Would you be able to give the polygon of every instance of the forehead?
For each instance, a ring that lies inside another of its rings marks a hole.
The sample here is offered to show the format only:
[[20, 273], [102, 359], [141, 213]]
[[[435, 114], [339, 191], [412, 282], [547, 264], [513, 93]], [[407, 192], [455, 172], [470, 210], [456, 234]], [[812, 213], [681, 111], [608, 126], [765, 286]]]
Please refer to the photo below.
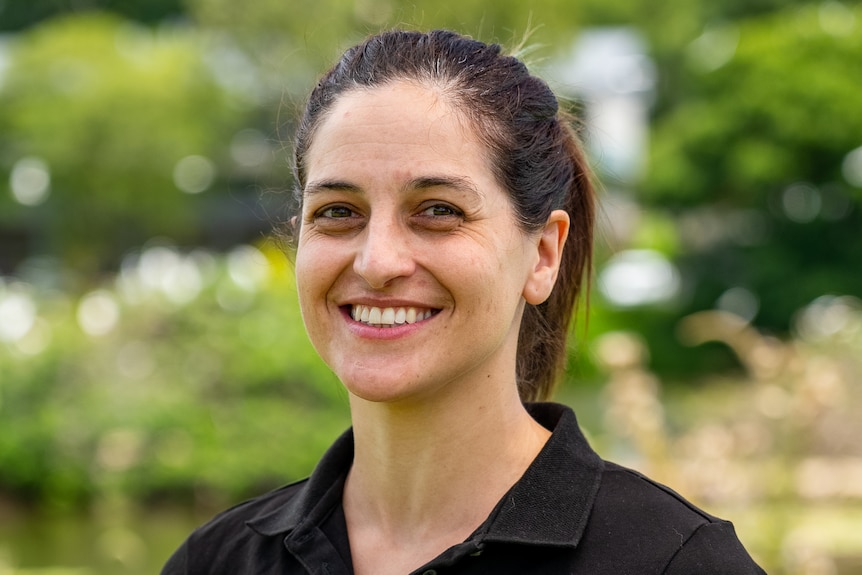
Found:
[[406, 177], [418, 177], [424, 169], [439, 172], [461, 172], [453, 175], [481, 178], [484, 173], [490, 174], [486, 151], [469, 123], [447, 99], [441, 90], [404, 82], [400, 82], [371, 89], [357, 89], [341, 96], [317, 129], [306, 158], [306, 170], [309, 181], [319, 177], [342, 176], [344, 170], [364, 171], [374, 175], [399, 173]]

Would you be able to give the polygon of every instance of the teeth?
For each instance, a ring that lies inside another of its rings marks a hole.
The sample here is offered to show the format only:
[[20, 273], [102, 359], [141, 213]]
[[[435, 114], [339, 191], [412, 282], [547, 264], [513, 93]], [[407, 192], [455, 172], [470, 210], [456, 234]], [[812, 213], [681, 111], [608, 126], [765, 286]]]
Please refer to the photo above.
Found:
[[410, 324], [430, 318], [433, 314], [433, 311], [429, 309], [418, 309], [414, 307], [383, 308], [361, 305], [354, 305], [351, 310], [351, 316], [354, 320], [371, 325], [382, 327], [390, 327], [395, 325]]
[[381, 309], [376, 307], [372, 307], [369, 312], [368, 323], [374, 324], [378, 324], [382, 323], [382, 314]]

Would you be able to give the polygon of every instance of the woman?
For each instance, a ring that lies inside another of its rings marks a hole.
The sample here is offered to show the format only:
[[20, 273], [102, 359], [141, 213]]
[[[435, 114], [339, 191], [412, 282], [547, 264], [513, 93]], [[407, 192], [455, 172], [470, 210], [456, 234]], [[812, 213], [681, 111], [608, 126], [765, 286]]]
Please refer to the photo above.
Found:
[[312, 92], [296, 136], [295, 161], [299, 211], [292, 223], [296, 245], [295, 273], [304, 321], [313, 345], [348, 390], [353, 427], [330, 448], [310, 478], [229, 509], [193, 534], [166, 564], [163, 574], [247, 574], [568, 573], [606, 574], [761, 573], [736, 538], [731, 525], [699, 510], [671, 491], [634, 472], [601, 460], [588, 446], [570, 409], [550, 403], [529, 403], [548, 397], [564, 363], [568, 323], [591, 261], [594, 195], [581, 149], [552, 92], [516, 59], [502, 55], [498, 49], [443, 30], [425, 34], [399, 31], [380, 34], [349, 50]]

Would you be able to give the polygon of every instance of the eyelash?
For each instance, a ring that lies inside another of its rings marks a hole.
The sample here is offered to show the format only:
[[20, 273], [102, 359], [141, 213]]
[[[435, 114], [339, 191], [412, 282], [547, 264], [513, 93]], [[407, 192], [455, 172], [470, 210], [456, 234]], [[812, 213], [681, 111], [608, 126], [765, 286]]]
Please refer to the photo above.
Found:
[[[315, 218], [323, 217], [331, 219], [340, 219], [350, 217], [354, 215], [355, 213], [350, 207], [341, 205], [333, 205], [319, 211], [315, 214]], [[335, 210], [348, 212], [348, 215], [335, 216], [330, 212], [337, 211]]]
[[[322, 233], [338, 235], [357, 232], [365, 226], [365, 216], [349, 204], [329, 204], [312, 213], [309, 223], [314, 223]], [[425, 202], [418, 207], [409, 218], [410, 224], [418, 230], [426, 230], [432, 232], [443, 232], [452, 231], [460, 225], [464, 218], [464, 212], [448, 203], [434, 202]]]
[[[436, 218], [451, 218], [455, 217], [460, 218], [464, 216], [464, 212], [455, 207], [448, 204], [434, 204], [423, 208], [417, 215], [421, 217]], [[444, 213], [436, 213], [438, 210], [446, 212]]]
[[[423, 208], [418, 212], [418, 216], [439, 218], [450, 217], [464, 217], [462, 211], [448, 204], [437, 203]], [[339, 205], [328, 206], [318, 211], [314, 214], [314, 219], [323, 218], [335, 220], [338, 219], [346, 219], [357, 214], [350, 206]], [[432, 211], [441, 210], [447, 213], [427, 213]], [[334, 211], [339, 211], [343, 215], [334, 215]]]
[[424, 208], [420, 213], [421, 216], [432, 210], [436, 210], [441, 209], [446, 211], [448, 213], [442, 214], [428, 214], [428, 217], [463, 217], [464, 213], [451, 205], [438, 203]]

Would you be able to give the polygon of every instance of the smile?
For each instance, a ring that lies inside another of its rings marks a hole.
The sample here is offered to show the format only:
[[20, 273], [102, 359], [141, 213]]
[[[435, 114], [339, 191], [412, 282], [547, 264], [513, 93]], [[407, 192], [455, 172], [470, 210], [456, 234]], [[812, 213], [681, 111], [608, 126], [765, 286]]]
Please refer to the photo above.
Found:
[[351, 308], [351, 317], [356, 321], [376, 327], [393, 327], [397, 325], [417, 323], [434, 315], [434, 310], [414, 307], [389, 307], [383, 308], [361, 305], [353, 305]]

